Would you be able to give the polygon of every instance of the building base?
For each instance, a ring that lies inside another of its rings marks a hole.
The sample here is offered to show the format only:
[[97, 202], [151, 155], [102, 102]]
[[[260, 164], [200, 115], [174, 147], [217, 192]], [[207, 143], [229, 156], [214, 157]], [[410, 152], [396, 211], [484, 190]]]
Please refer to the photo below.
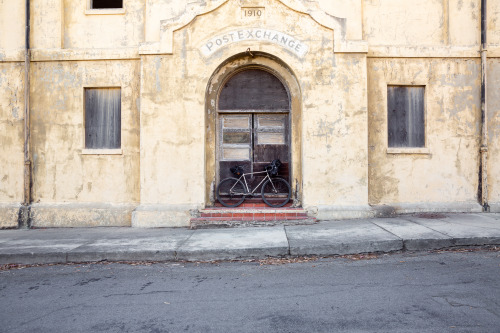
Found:
[[19, 215], [21, 206], [20, 204], [0, 203], [0, 229], [5, 229], [16, 228], [18, 227]]
[[189, 227], [191, 218], [196, 216], [196, 212], [199, 210], [199, 206], [193, 205], [178, 205], [144, 204], [137, 207], [132, 214], [132, 227], [146, 228], [165, 227]]
[[310, 216], [314, 216], [318, 220], [334, 220], [349, 219], [370, 218], [375, 216], [375, 213], [372, 208], [368, 205], [342, 206], [319, 205], [317, 206], [310, 206], [306, 208]]
[[87, 203], [76, 203], [38, 204], [31, 205], [31, 227], [37, 228], [44, 227], [130, 227], [132, 212], [137, 206], [136, 204], [121, 204]]

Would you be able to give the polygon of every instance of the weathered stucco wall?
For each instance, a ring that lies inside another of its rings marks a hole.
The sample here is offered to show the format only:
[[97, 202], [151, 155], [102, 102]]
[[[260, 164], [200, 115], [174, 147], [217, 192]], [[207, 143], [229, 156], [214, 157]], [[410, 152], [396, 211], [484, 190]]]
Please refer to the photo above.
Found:
[[[62, 37], [64, 33], [64, 0], [31, 0], [30, 3], [31, 19], [30, 40], [31, 48], [40, 49], [58, 49], [62, 47]], [[85, 3], [87, 1], [81, 1], [81, 3]]]
[[[34, 179], [33, 190], [33, 201], [38, 204], [75, 203], [99, 203], [132, 204], [139, 201], [139, 121], [138, 107], [140, 64], [137, 60], [119, 61], [37, 62], [32, 64], [32, 83], [31, 81], [33, 172]], [[121, 144], [122, 154], [114, 155], [86, 154], [84, 152], [84, 87], [121, 87]], [[57, 222], [44, 219], [41, 215], [37, 217], [35, 211], [34, 225], [52, 225]]]
[[[368, 60], [369, 112], [369, 122], [370, 204], [400, 205], [406, 203], [420, 203], [424, 206], [415, 208], [424, 210], [426, 203], [442, 204], [441, 210], [448, 203], [474, 204], [477, 200], [479, 162], [480, 114], [480, 63], [478, 59], [374, 59]], [[425, 131], [427, 152], [387, 154], [387, 85], [425, 85]]]
[[481, 7], [481, 0], [442, 0], [448, 10], [448, 28], [445, 27], [445, 31], [448, 29], [448, 39], [445, 38], [445, 44], [456, 45], [479, 45], [480, 41], [480, 29]]
[[492, 211], [500, 212], [500, 126], [500, 88], [500, 61], [499, 57], [494, 59], [490, 59], [488, 63], [488, 86], [487, 97], [488, 119], [488, 186], [489, 196], [488, 200]]
[[488, 0], [487, 12], [488, 18], [487, 29], [488, 39], [488, 43], [491, 44], [496, 45], [497, 49], [500, 45], [500, 1]]
[[412, 1], [390, 0], [363, 0], [363, 37], [372, 45], [428, 46], [447, 45], [462, 46], [479, 44], [480, 32], [480, 0], [416, 0]]
[[359, 40], [363, 39], [362, 34], [363, 34], [362, 27], [363, 17], [362, 12], [363, 0], [320, 0], [318, 1], [320, 8], [329, 14], [337, 17], [346, 19], [346, 38], [350, 40]]
[[0, 228], [11, 227], [17, 226], [17, 210], [18, 206], [23, 200], [24, 146], [24, 67], [23, 63], [8, 63], [0, 63], [0, 106]]
[[6, 54], [14, 50], [24, 49], [25, 13], [25, 6], [23, 1], [0, 0], [0, 62], [5, 58]]
[[365, 0], [363, 7], [363, 37], [372, 45], [437, 45], [442, 44], [445, 36], [445, 32], [443, 28], [443, 14], [446, 8], [443, 4], [446, 0], [439, 1], [433, 0], [416, 0], [412, 1], [390, 0]]
[[143, 0], [130, 0], [124, 1], [124, 8], [123, 13], [115, 14], [103, 14], [104, 10], [87, 10], [87, 1], [80, 1], [64, 0], [64, 23], [63, 48], [110, 48], [137, 47], [140, 43], [144, 41], [144, 18], [145, 4]]
[[304, 89], [304, 120], [303, 126], [304, 172], [304, 206], [360, 206], [368, 204], [367, 149], [366, 143], [367, 131], [367, 125], [366, 56], [353, 54], [336, 54], [333, 66], [323, 69], [311, 67], [307, 72], [302, 73], [303, 77], [307, 77], [307, 73], [314, 73], [309, 77], [308, 90]]

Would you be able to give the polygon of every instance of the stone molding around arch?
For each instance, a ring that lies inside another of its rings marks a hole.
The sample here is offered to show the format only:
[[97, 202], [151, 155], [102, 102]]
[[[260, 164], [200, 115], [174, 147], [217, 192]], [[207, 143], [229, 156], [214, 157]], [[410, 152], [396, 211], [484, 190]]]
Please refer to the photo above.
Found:
[[214, 191], [217, 181], [216, 137], [217, 133], [217, 106], [219, 94], [225, 82], [237, 72], [250, 68], [261, 69], [269, 72], [278, 78], [288, 90], [290, 97], [290, 132], [291, 130], [290, 140], [291, 160], [290, 181], [292, 188], [294, 204], [297, 206], [301, 205], [302, 174], [301, 159], [302, 114], [301, 91], [297, 80], [292, 70], [280, 59], [270, 54], [259, 52], [253, 52], [253, 57], [245, 53], [238, 54], [226, 60], [215, 70], [208, 83], [205, 98], [205, 122], [206, 126], [205, 141], [205, 177], [206, 181], [205, 188], [205, 200], [206, 206], [211, 206], [215, 204]]

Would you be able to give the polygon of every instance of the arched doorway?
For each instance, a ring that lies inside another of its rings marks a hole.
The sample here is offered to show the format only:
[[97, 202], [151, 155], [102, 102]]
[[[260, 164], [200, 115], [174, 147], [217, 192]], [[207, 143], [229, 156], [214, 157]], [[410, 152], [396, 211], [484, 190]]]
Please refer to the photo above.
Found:
[[[241, 165], [246, 172], [254, 172], [263, 171], [265, 166], [275, 159], [279, 159], [282, 163], [279, 175], [289, 181], [290, 143], [290, 126], [289, 122], [290, 104], [290, 99], [288, 90], [276, 76], [263, 68], [255, 67], [248, 67], [234, 73], [222, 85], [217, 104], [217, 148], [218, 180], [233, 176], [229, 169], [236, 165]], [[264, 176], [259, 174], [255, 176], [254, 185], [258, 184]]]
[[211, 207], [215, 202], [214, 191], [218, 182], [224, 178], [233, 176], [229, 170], [232, 165], [243, 165], [246, 172], [263, 170], [264, 166], [274, 159], [279, 158], [284, 164], [280, 170], [280, 176], [287, 179], [292, 187], [292, 198], [295, 205], [301, 205], [301, 97], [299, 85], [292, 72], [281, 60], [271, 55], [255, 51], [251, 57], [246, 53], [236, 55], [222, 63], [214, 72], [207, 87], [206, 98], [206, 144], [205, 148], [206, 182], [206, 205]]

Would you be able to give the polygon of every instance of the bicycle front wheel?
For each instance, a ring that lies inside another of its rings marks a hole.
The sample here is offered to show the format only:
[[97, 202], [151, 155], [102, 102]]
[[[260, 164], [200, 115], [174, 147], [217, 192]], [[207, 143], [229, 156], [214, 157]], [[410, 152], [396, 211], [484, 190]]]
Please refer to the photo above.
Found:
[[244, 200], [246, 191], [243, 183], [239, 180], [235, 178], [226, 178], [219, 183], [217, 187], [216, 194], [217, 198], [220, 203], [226, 207], [235, 207], [240, 205]]
[[288, 203], [290, 199], [291, 195], [291, 188], [289, 184], [285, 179], [281, 178], [271, 178], [266, 181], [262, 186], [261, 192], [263, 201], [268, 205], [272, 207], [281, 207]]

